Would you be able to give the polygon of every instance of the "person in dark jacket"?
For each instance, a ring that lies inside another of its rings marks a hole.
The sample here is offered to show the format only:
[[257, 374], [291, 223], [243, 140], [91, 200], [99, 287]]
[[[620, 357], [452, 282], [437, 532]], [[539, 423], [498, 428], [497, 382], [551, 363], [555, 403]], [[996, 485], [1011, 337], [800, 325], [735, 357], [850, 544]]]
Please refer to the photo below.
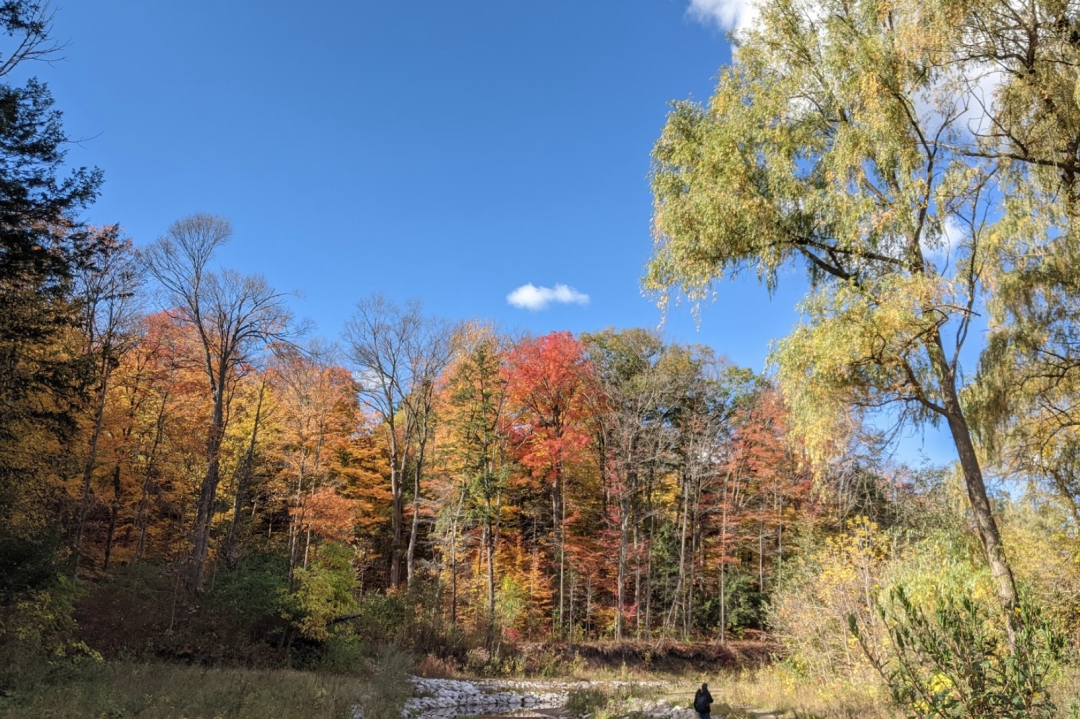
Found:
[[713, 699], [708, 689], [707, 683], [703, 683], [696, 693], [694, 701], [694, 708], [698, 715], [698, 719], [711, 719], [711, 706]]

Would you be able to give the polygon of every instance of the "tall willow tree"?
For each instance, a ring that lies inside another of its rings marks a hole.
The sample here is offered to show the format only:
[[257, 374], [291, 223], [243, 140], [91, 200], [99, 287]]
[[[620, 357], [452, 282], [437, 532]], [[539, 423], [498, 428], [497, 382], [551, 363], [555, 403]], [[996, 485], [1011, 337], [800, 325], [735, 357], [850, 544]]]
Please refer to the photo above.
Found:
[[723, 69], [710, 104], [677, 103], [654, 150], [655, 248], [643, 283], [665, 304], [674, 295], [698, 302], [710, 297], [715, 281], [749, 271], [773, 290], [791, 266], [804, 267], [809, 283], [801, 323], [775, 349], [773, 357], [797, 427], [819, 461], [840, 446], [852, 413], [887, 410], [905, 420], [946, 424], [957, 449], [975, 523], [1002, 604], [1014, 623], [1017, 591], [992, 510], [961, 394], [965, 382], [959, 360], [973, 324], [988, 298], [988, 282], [1011, 238], [1002, 228], [1006, 150], [982, 136], [996, 90], [972, 75], [974, 67], [990, 77], [990, 70], [975, 60], [960, 58], [950, 49], [970, 47], [972, 34], [959, 5], [908, 0], [770, 0], [762, 5], [759, 26], [740, 39], [733, 64]]
[[985, 446], [1008, 469], [1042, 479], [1060, 495], [1080, 523], [1080, 271], [1080, 235], [1077, 231], [1080, 192], [1080, 4], [1055, 0], [1016, 2], [981, 0], [966, 6], [961, 20], [966, 43], [956, 54], [966, 68], [993, 68], [999, 89], [990, 112], [992, 121], [979, 131], [976, 141], [960, 147], [970, 156], [999, 164], [1008, 199], [1003, 208], [1001, 225], [1014, 241], [1000, 246], [1000, 268], [990, 309], [992, 333], [981, 363], [980, 383], [971, 394]]

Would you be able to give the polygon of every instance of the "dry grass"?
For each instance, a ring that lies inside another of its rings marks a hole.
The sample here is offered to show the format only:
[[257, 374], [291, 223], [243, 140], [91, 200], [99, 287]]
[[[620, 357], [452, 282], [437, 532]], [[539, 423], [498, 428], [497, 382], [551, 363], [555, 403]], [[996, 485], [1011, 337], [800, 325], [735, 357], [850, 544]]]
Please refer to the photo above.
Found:
[[[709, 679], [710, 690], [717, 701], [730, 707], [773, 713], [779, 716], [803, 719], [896, 719], [899, 715], [890, 709], [887, 696], [875, 685], [849, 683], [838, 681], [827, 683], [794, 676], [781, 665], [763, 669], [733, 673], [724, 673]], [[714, 708], [714, 713], [724, 715], [720, 708]], [[749, 712], [743, 711], [742, 716], [754, 716]]]
[[156, 663], [109, 662], [86, 664], [33, 689], [0, 698], [0, 719], [126, 719], [133, 716], [142, 719], [341, 719], [352, 716], [352, 707], [363, 705], [367, 716], [397, 716], [407, 691], [407, 670], [394, 677], [380, 669], [370, 679], [282, 670], [216, 669]]
[[1059, 715], [1064, 719], [1080, 719], [1080, 665], [1065, 666], [1054, 679], [1051, 685], [1050, 692], [1057, 707]]
[[[620, 677], [597, 672], [585, 677], [594, 681], [616, 678], [633, 681], [662, 681], [668, 686], [667, 690], [644, 687], [633, 695], [665, 699], [672, 705], [689, 707], [696, 689], [702, 681], [707, 681], [716, 702], [713, 706], [713, 716], [734, 719], [748, 719], [770, 715], [792, 719], [897, 719], [900, 715], [890, 710], [887, 696], [874, 685], [839, 682], [826, 683], [795, 676], [781, 664], [755, 670], [709, 672], [688, 672], [676, 674], [629, 672]], [[613, 716], [621, 714], [616, 707], [607, 713]]]

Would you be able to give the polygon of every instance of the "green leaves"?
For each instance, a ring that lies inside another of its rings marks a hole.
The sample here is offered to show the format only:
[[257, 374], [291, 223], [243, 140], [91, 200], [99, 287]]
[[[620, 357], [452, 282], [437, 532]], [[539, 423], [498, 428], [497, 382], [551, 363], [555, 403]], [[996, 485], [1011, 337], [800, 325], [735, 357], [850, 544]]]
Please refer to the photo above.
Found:
[[776, 344], [771, 358], [790, 406], [798, 435], [803, 436], [813, 457], [822, 462], [852, 434], [860, 414], [896, 403], [899, 416], [932, 421], [935, 417], [928, 407], [937, 399], [926, 391], [935, 381], [923, 344], [927, 336], [939, 327], [940, 315], [922, 310], [936, 299], [937, 284], [922, 277], [887, 275], [858, 288], [847, 283], [811, 294], [801, 305], [805, 318], [790, 335]]
[[966, 132], [963, 108], [973, 102], [969, 80], [953, 70], [947, 49], [956, 41], [955, 8], [908, 1], [772, 0], [761, 7], [761, 26], [745, 35], [732, 66], [723, 69], [708, 107], [677, 102], [653, 152], [654, 252], [643, 282], [663, 305], [681, 296], [696, 304], [710, 297], [715, 282], [751, 270], [771, 291], [792, 264], [804, 268], [811, 290], [801, 306], [805, 320], [774, 348], [773, 359], [799, 425], [819, 461], [841, 444], [851, 407], [858, 413], [890, 405], [899, 419], [934, 420], [960, 410], [948, 401], [959, 381], [958, 358], [977, 308], [985, 299], [989, 246], [1001, 238], [993, 233], [993, 161], [962, 151], [959, 144]]
[[[998, 719], [1035, 719], [1053, 716], [1056, 708], [1046, 692], [1047, 678], [1063, 651], [1063, 634], [1031, 604], [1023, 602], [1018, 610], [1023, 616], [1012, 650], [997, 628], [1001, 625], [986, 607], [967, 596], [940, 595], [930, 613], [914, 602], [902, 588], [896, 588], [878, 609], [889, 630], [888, 658], [874, 658], [875, 665], [886, 679], [895, 702], [913, 719], [976, 719], [983, 717]], [[851, 632], [869, 653], [871, 649], [863, 642], [854, 616], [850, 617]]]

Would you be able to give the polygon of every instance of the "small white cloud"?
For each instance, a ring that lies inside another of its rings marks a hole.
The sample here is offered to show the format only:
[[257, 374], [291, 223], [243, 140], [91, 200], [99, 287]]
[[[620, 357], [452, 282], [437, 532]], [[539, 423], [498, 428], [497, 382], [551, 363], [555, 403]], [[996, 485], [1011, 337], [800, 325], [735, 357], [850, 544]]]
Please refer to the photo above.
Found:
[[943, 223], [944, 249], [949, 255], [954, 254], [962, 245], [967, 238], [968, 230], [954, 216], [950, 215], [945, 218]]
[[589, 301], [589, 296], [563, 284], [556, 284], [554, 288], [538, 287], [528, 283], [517, 288], [507, 295], [507, 300], [512, 306], [535, 311], [543, 310], [553, 303], [586, 305]]
[[706, 24], [714, 24], [724, 30], [742, 30], [753, 24], [758, 15], [757, 0], [691, 0], [688, 10], [689, 15], [699, 22]]
[[925, 252], [926, 258], [939, 265], [950, 262], [956, 258], [957, 253], [961, 250], [969, 235], [969, 230], [954, 216], [950, 214], [945, 217], [940, 226], [940, 235], [937, 242], [933, 243]]

